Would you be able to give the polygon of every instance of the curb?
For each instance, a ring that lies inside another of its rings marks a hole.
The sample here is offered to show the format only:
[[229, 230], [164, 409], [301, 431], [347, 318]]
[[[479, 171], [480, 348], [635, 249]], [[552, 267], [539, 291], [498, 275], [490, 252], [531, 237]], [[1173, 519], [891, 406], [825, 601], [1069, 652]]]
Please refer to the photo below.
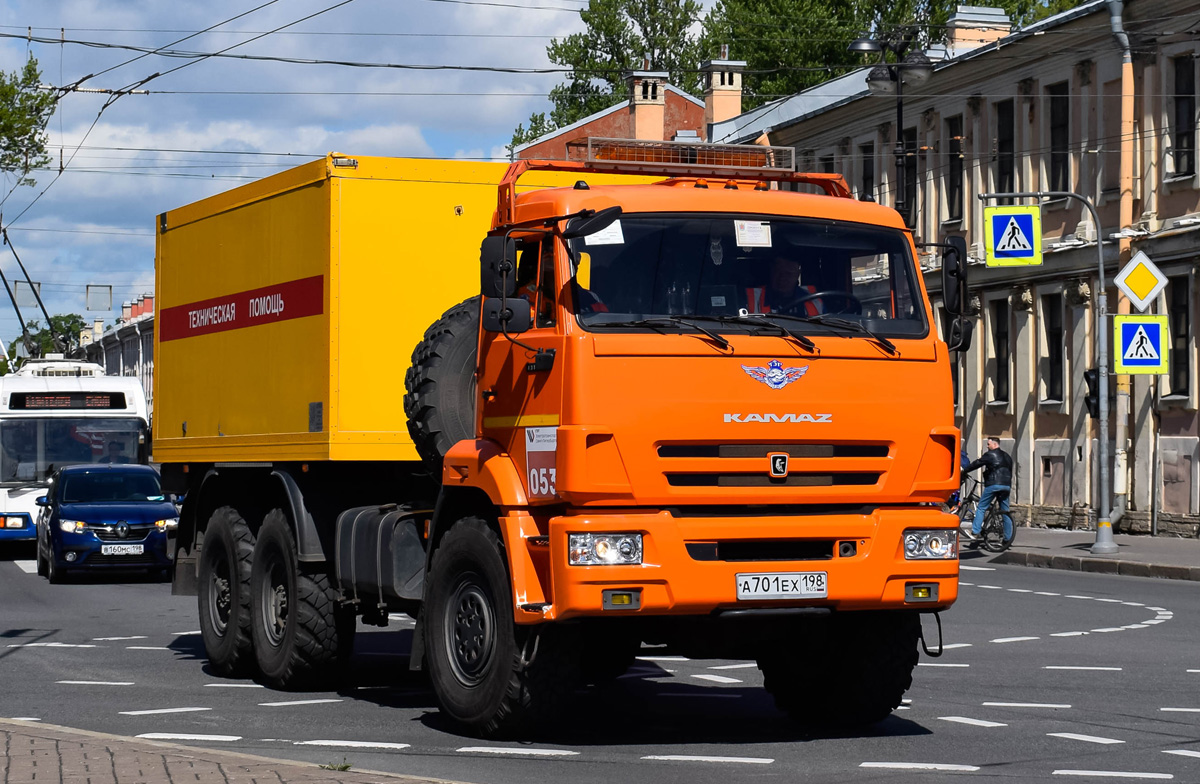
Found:
[[1009, 550], [989, 560], [994, 563], [1118, 575], [1200, 581], [1200, 567], [1146, 563], [1138, 561], [1026, 552]]

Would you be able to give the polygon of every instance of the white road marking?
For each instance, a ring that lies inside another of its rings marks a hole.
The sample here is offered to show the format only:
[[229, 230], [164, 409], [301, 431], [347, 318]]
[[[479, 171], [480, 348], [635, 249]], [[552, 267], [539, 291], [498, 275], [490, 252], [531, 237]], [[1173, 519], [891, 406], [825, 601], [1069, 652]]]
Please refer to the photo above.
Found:
[[1134, 629], [1149, 628], [1144, 624], [1129, 624], [1122, 627], [1124, 629], [1130, 629], [1130, 630]]
[[1176, 750], [1163, 750], [1163, 753], [1194, 758], [1200, 758], [1200, 751], [1190, 750], [1178, 749]]
[[1112, 598], [1098, 597], [1094, 597], [1095, 601], [1107, 603], [1121, 603], [1123, 600]]
[[6, 647], [11, 648], [38, 647], [59, 648], [96, 648], [100, 646], [88, 644], [71, 644], [56, 642], [38, 642], [36, 643], [12, 644]]
[[1083, 595], [1067, 595], [1065, 598], [1071, 599], [1088, 600], [1094, 597]]
[[410, 748], [410, 744], [400, 743], [356, 741], [340, 740], [311, 740], [307, 741], [295, 741], [293, 745], [330, 747], [343, 748], [367, 748], [400, 750]]
[[139, 635], [137, 636], [123, 636], [107, 637], [93, 638], [93, 641], [122, 641], [146, 639], [148, 638], [146, 636]]
[[1053, 775], [1093, 777], [1127, 778], [1138, 779], [1172, 780], [1173, 774], [1142, 772], [1108, 771], [1078, 770], [1054, 770]]
[[1159, 619], [1150, 619], [1143, 622], [1143, 623], [1153, 625], [1162, 623], [1164, 619]]
[[516, 755], [543, 756], [574, 756], [580, 754], [577, 751], [554, 749], [517, 748], [505, 747], [460, 747], [456, 752], [463, 753], [482, 753]]
[[181, 636], [200, 635], [202, 632], [199, 630], [192, 630], [194, 631], [176, 632], [170, 633], [174, 636]]
[[1004, 727], [1008, 724], [964, 717], [956, 716], [942, 716], [937, 718], [944, 721], [988, 728]]
[[1033, 636], [1022, 636], [1018, 637], [999, 638], [989, 641], [993, 643], [1005, 643], [1025, 641], [1031, 641], [1040, 639], [1039, 637]]
[[969, 667], [970, 665], [966, 663], [949, 663], [927, 662], [918, 662], [918, 666], [929, 667], [963, 668]]
[[311, 699], [309, 700], [303, 700], [275, 702], [259, 703], [259, 706], [266, 707], [284, 707], [288, 706], [338, 703], [342, 701], [341, 699]]
[[1126, 741], [1097, 736], [1093, 736], [1075, 733], [1047, 733], [1048, 736], [1065, 739], [1104, 745], [1122, 744]]
[[1018, 593], [1033, 593], [1032, 589], [1013, 588], [1009, 588], [1008, 591]]
[[732, 757], [702, 756], [696, 755], [649, 755], [640, 758], [644, 760], [671, 761], [683, 761], [717, 763], [767, 764], [774, 763], [774, 758]]
[[1035, 591], [1034, 593], [1037, 595], [1058, 597], [1062, 595], [1060, 593], [1041, 591]]
[[984, 585], [980, 584], [982, 585], [976, 586], [982, 589], [999, 590], [1003, 590], [1003, 586], [989, 585]]
[[752, 662], [747, 663], [743, 663], [727, 665], [712, 666], [707, 669], [715, 670], [730, 670], [734, 669], [757, 668], [757, 664]]
[[20, 721], [37, 722], [42, 720], [39, 718], [29, 717], [11, 717], [11, 720]]
[[678, 656], [636, 656], [637, 660], [643, 661], [660, 662], [658, 661], [669, 662], [685, 662], [690, 660], [686, 657]]
[[1102, 628], [1097, 628], [1090, 631], [1100, 633], [1104, 633], [1117, 632], [1123, 630], [1119, 627], [1106, 627]]
[[168, 647], [164, 646], [126, 646], [126, 650], [154, 650], [167, 651], [172, 650]]
[[678, 697], [682, 698], [701, 697], [708, 699], [717, 698], [739, 698], [743, 695], [737, 694], [727, 694], [708, 692], [660, 692], [655, 696], [662, 697]]
[[960, 570], [971, 571], [995, 571], [995, 568], [991, 567], [985, 567], [973, 566], [964, 564], [960, 564]]
[[1193, 674], [1200, 673], [1200, 669], [1189, 669], [1188, 668], [1187, 673], [1191, 673]]
[[859, 767], [866, 768], [875, 768], [909, 770], [923, 770], [957, 772], [972, 772], [980, 770], [978, 766], [943, 763], [884, 762], [862, 762]]
[[955, 643], [953, 644], [945, 644], [942, 646], [944, 650], [956, 649], [961, 648], [972, 647], [972, 644], [968, 643]]
[[1152, 606], [1147, 606], [1147, 610], [1148, 609], [1155, 612], [1169, 612], [1165, 608]]
[[1016, 702], [984, 702], [980, 705], [987, 707], [1033, 708], [1064, 709], [1069, 709], [1073, 706], [1069, 704], [1034, 703]]
[[32, 560], [20, 560], [14, 562], [19, 569], [28, 574], [36, 574], [36, 561]]
[[1089, 634], [1089, 632], [1083, 631], [1073, 631], [1071, 632], [1052, 633], [1050, 636], [1055, 637], [1063, 637], [1084, 636]]
[[156, 733], [147, 733], [134, 736], [143, 739], [183, 741], [210, 741], [231, 742], [241, 740], [242, 736], [222, 735], [192, 734]]
[[1192, 713], [1200, 713], [1200, 708], [1190, 707], [1164, 707], [1159, 710], [1165, 712]]
[[1052, 670], [1092, 671], [1122, 671], [1122, 667], [1098, 666], [1083, 666], [1061, 665], [1050, 665], [1042, 667], [1043, 669]]
[[974, 583], [967, 582], [960, 580], [959, 583], [960, 586], [969, 586], [974, 587]]
[[130, 686], [135, 685], [134, 682], [118, 682], [96, 681], [59, 680], [55, 682], [58, 684], [71, 685], [84, 685], [107, 686]]
[[1122, 603], [1127, 606], [1140, 607], [1146, 606], [1142, 603], [1126, 601]]
[[709, 674], [692, 674], [691, 677], [702, 680], [718, 683], [725, 684], [741, 683], [744, 681], [734, 678], [724, 676]]
[[119, 713], [122, 715], [138, 716], [145, 715], [168, 714], [178, 713], [211, 711], [212, 709], [208, 707], [184, 707], [180, 708], [156, 709], [133, 711], [123, 711]]
[[206, 687], [231, 688], [265, 688], [263, 685], [254, 683], [222, 683], [207, 683], [203, 685]]

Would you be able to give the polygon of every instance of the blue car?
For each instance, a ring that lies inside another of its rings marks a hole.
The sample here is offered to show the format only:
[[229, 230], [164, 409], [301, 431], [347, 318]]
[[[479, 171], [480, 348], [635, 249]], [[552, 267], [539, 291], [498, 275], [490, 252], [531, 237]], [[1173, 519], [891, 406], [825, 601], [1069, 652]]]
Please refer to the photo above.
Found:
[[169, 575], [172, 563], [167, 536], [173, 537], [178, 523], [178, 512], [173, 500], [162, 492], [158, 474], [151, 466], [124, 464], [82, 464], [62, 467], [52, 476], [47, 495], [36, 499], [41, 510], [37, 521], [37, 571], [54, 583], [61, 582], [69, 571], [117, 569], [134, 569]]

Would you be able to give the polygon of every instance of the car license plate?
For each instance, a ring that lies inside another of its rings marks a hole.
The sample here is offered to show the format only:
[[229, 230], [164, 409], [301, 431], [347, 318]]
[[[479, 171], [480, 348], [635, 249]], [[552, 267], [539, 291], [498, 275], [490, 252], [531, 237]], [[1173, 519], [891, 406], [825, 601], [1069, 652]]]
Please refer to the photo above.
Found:
[[822, 598], [827, 596], [827, 572], [806, 572], [804, 573], [757, 573], [737, 574], [737, 600], [804, 598]]
[[102, 544], [101, 549], [101, 555], [142, 555], [144, 551], [144, 544]]

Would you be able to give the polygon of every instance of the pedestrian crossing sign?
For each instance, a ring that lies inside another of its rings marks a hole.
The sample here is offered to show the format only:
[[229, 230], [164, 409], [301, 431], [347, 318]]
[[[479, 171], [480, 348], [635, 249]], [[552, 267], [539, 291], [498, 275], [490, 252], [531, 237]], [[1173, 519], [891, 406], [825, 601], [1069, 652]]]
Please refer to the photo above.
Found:
[[1169, 347], [1167, 315], [1114, 315], [1114, 343], [1115, 373], [1120, 374], [1150, 374], [1163, 375], [1168, 373]]
[[986, 263], [988, 267], [1031, 266], [1042, 264], [1042, 240], [1040, 205], [1027, 206], [999, 206], [985, 207], [985, 251]]

